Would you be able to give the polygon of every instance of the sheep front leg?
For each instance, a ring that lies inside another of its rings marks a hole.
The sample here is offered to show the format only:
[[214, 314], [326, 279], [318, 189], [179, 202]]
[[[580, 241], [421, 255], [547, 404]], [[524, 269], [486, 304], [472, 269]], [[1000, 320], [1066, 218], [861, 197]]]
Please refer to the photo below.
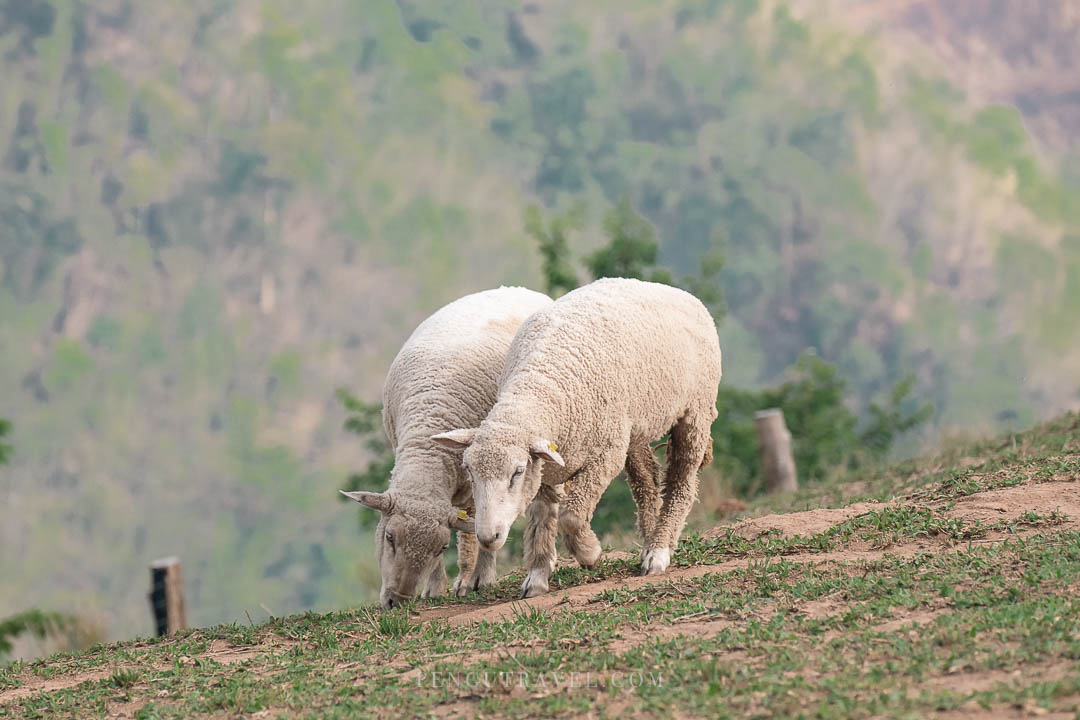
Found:
[[476, 566], [467, 586], [471, 590], [478, 590], [491, 585], [495, 583], [496, 577], [496, 553], [481, 548], [478, 553]]
[[441, 556], [439, 561], [427, 579], [421, 594], [421, 598], [430, 598], [439, 597], [445, 594], [448, 581], [448, 577]]
[[477, 590], [494, 583], [496, 578], [496, 553], [480, 549], [475, 534], [457, 531], [459, 573], [453, 585], [453, 592], [458, 597], [464, 597], [470, 590]]
[[464, 597], [469, 589], [469, 583], [477, 563], [478, 543], [475, 534], [457, 531], [458, 562], [459, 572], [453, 586], [453, 591], [456, 597]]
[[529, 598], [549, 592], [549, 581], [557, 563], [556, 541], [558, 528], [559, 504], [564, 494], [561, 486], [541, 484], [539, 492], [530, 505], [528, 512], [528, 522], [525, 532], [525, 562], [528, 573], [522, 585], [520, 598]]
[[567, 496], [559, 512], [558, 523], [569, 551], [583, 568], [591, 568], [596, 565], [602, 552], [600, 544], [590, 525], [593, 514], [602, 494], [624, 465], [627, 453], [625, 444], [617, 451], [610, 451], [580, 470], [568, 481]]

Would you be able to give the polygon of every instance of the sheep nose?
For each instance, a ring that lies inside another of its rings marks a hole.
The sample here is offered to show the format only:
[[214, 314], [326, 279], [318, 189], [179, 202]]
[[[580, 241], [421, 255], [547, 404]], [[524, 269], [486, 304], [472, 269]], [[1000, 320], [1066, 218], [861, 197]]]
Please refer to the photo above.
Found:
[[485, 534], [478, 534], [477, 538], [480, 544], [486, 549], [495, 545], [500, 539], [502, 535], [501, 531], [497, 531], [497, 532]]

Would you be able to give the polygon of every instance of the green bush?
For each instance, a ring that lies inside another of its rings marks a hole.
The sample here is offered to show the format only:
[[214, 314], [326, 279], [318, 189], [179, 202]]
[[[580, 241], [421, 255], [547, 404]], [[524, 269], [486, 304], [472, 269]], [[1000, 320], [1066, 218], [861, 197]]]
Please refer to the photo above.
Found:
[[[372, 458], [364, 470], [350, 475], [345, 484], [345, 491], [361, 491], [382, 492], [388, 487], [390, 475], [394, 464], [393, 450], [390, 446], [383, 429], [381, 420], [382, 404], [372, 404], [361, 401], [345, 389], [340, 389], [337, 394], [344, 407], [349, 414], [344, 424], [345, 429], [360, 436]], [[378, 516], [373, 512], [364, 510], [359, 513], [360, 529], [372, 528], [377, 524]], [[343, 501], [348, 500], [342, 495], [338, 496]]]
[[2, 441], [11, 433], [12, 425], [10, 421], [0, 418], [0, 466], [7, 463], [13, 451], [11, 446]]
[[28, 633], [40, 639], [44, 639], [48, 636], [63, 630], [70, 622], [69, 618], [58, 613], [35, 610], [28, 610], [0, 620], [0, 655], [4, 655], [12, 651], [13, 641], [17, 636]]
[[[835, 468], [850, 468], [887, 457], [899, 436], [931, 418], [932, 405], [917, 406], [911, 398], [914, 377], [906, 377], [894, 386], [885, 405], [870, 403], [864, 428], [860, 430], [858, 416], [847, 406], [847, 385], [834, 366], [807, 350], [785, 373], [788, 379], [776, 387], [759, 390], [741, 389], [722, 383], [717, 398], [718, 417], [713, 426], [714, 462], [738, 496], [751, 497], [762, 491], [761, 464], [753, 414], [774, 407], [782, 409], [792, 435], [797, 472], [801, 483], [823, 479]], [[725, 307], [719, 276], [724, 257], [715, 250], [704, 257], [699, 274], [674, 281], [669, 270], [657, 266], [658, 245], [653, 226], [624, 199], [605, 216], [604, 228], [609, 243], [583, 259], [590, 277], [632, 277], [681, 286], [702, 299], [721, 323]], [[583, 226], [584, 208], [579, 205], [545, 223], [538, 209], [531, 207], [526, 216], [526, 230], [536, 241], [543, 260], [542, 270], [550, 293], [572, 290], [578, 282], [571, 260], [569, 232]], [[631, 528], [634, 516], [633, 500], [624, 483], [618, 481], [605, 494], [593, 520], [594, 529], [601, 534], [616, 527]]]
[[789, 379], [779, 386], [758, 391], [744, 390], [721, 384], [717, 404], [719, 416], [713, 426], [714, 462], [740, 497], [752, 497], [764, 491], [761, 475], [762, 470], [754, 419], [756, 411], [780, 407], [792, 436], [794, 457], [800, 483], [822, 480], [835, 469], [850, 469], [886, 458], [901, 435], [928, 420], [933, 412], [932, 405], [917, 405], [911, 397], [914, 376], [905, 377], [892, 388], [885, 405], [871, 403], [862, 430], [856, 416], [845, 404], [848, 389], [835, 367], [808, 350], [787, 373]]
[[[622, 277], [639, 279], [681, 287], [696, 295], [708, 308], [718, 322], [725, 313], [726, 307], [718, 278], [724, 264], [723, 254], [716, 250], [706, 253], [701, 260], [698, 275], [685, 275], [677, 280], [669, 269], [658, 265], [659, 245], [653, 225], [634, 209], [627, 196], [623, 196], [618, 205], [607, 212], [603, 224], [608, 243], [581, 260], [592, 280], [607, 277]], [[580, 284], [575, 270], [569, 243], [569, 232], [582, 229], [587, 213], [584, 205], [579, 203], [563, 214], [554, 215], [546, 224], [538, 207], [528, 207], [525, 217], [525, 231], [535, 240], [542, 259], [542, 271], [548, 293], [557, 296], [574, 289]]]

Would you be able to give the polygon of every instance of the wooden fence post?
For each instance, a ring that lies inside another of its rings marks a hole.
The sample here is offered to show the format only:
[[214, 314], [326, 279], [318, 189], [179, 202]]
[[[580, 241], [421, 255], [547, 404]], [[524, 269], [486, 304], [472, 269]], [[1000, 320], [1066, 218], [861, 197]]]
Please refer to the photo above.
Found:
[[151, 589], [149, 597], [158, 637], [165, 636], [187, 627], [185, 606], [179, 559], [174, 556], [155, 560], [151, 565]]
[[798, 489], [795, 464], [792, 452], [791, 434], [786, 426], [782, 410], [777, 408], [757, 412], [754, 419], [762, 458], [765, 481], [769, 492], [793, 492]]

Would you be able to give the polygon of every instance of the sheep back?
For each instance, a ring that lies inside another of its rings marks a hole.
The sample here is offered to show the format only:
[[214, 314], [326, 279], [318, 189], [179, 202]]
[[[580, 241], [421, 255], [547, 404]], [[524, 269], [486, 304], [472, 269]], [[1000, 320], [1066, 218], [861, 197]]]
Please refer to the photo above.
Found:
[[570, 471], [582, 464], [595, 450], [629, 434], [631, 444], [651, 441], [663, 435], [689, 410], [716, 415], [715, 404], [721, 373], [721, 352], [714, 320], [703, 304], [688, 292], [666, 285], [622, 278], [601, 279], [569, 293], [532, 315], [519, 329], [508, 352], [496, 405], [488, 420], [520, 424], [551, 432]]

